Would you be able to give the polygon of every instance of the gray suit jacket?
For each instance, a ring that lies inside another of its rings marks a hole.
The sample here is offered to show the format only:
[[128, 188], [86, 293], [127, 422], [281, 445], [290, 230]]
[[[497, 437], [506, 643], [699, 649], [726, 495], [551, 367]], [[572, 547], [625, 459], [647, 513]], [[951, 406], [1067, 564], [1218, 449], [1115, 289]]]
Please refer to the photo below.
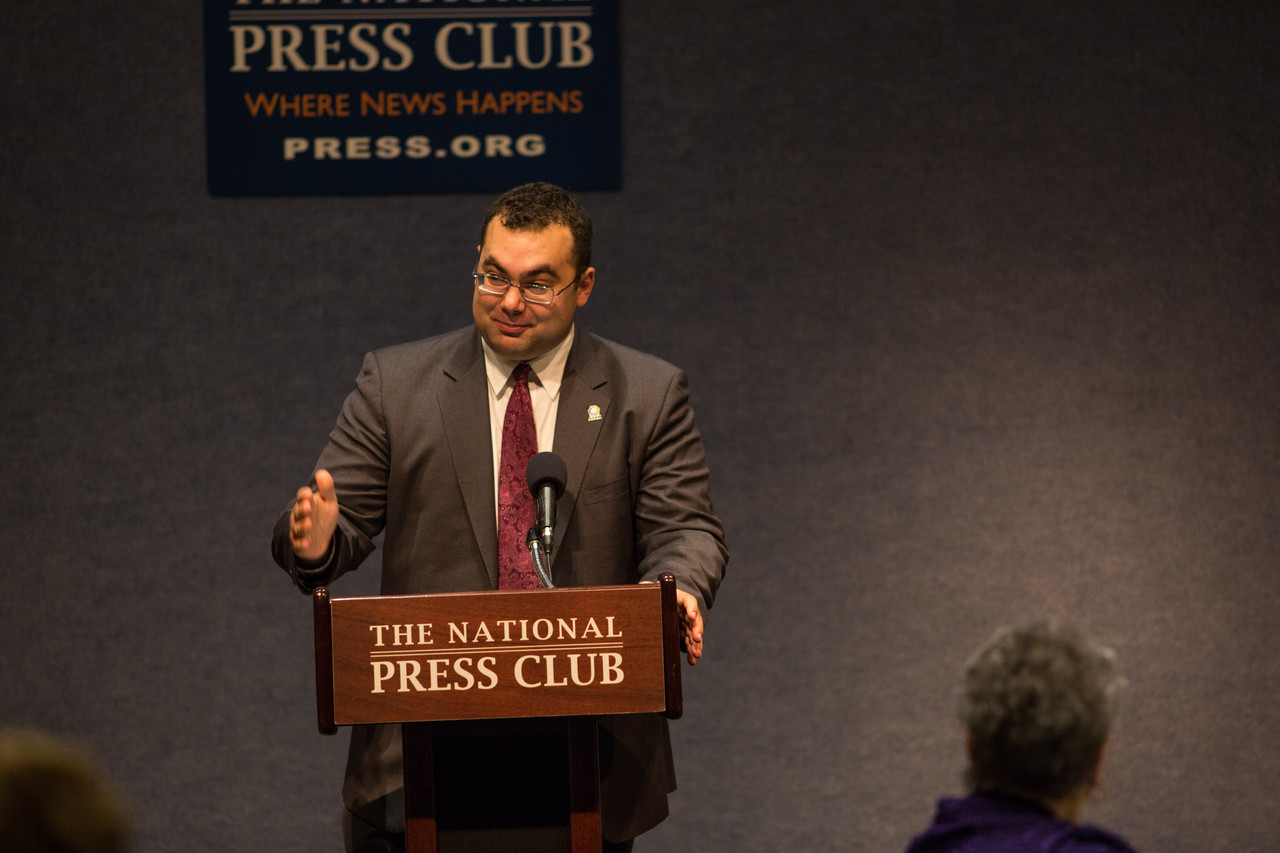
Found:
[[[316, 467], [331, 471], [342, 508], [332, 556], [322, 569], [307, 572], [296, 564], [288, 540], [289, 505], [282, 510], [273, 539], [273, 556], [305, 592], [355, 568], [373, 549], [373, 537], [384, 530], [381, 588], [385, 595], [496, 589], [498, 573], [493, 463], [484, 359], [477, 331], [467, 329], [370, 353]], [[679, 586], [697, 597], [704, 611], [710, 607], [728, 561], [723, 531], [711, 508], [708, 467], [689, 401], [687, 378], [680, 370], [656, 358], [578, 331], [565, 367], [553, 450], [565, 460], [569, 480], [558, 504], [551, 574], [556, 586], [612, 585], [651, 580], [672, 571]], [[604, 718], [601, 722], [602, 819], [606, 838], [624, 841], [658, 824], [667, 814], [666, 794], [676, 786], [665, 719], [653, 715]], [[348, 806], [356, 808], [403, 786], [399, 727], [354, 727], [343, 795]]]

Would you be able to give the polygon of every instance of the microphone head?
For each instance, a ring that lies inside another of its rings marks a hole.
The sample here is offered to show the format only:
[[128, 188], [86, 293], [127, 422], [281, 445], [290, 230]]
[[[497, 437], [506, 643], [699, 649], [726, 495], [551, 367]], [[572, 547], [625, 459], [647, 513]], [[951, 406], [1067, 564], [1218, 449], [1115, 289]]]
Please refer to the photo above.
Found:
[[527, 482], [530, 489], [535, 495], [540, 487], [548, 483], [554, 486], [555, 494], [558, 499], [563, 492], [567, 481], [567, 469], [563, 460], [556, 454], [552, 452], [541, 452], [536, 454], [531, 458], [527, 467]]

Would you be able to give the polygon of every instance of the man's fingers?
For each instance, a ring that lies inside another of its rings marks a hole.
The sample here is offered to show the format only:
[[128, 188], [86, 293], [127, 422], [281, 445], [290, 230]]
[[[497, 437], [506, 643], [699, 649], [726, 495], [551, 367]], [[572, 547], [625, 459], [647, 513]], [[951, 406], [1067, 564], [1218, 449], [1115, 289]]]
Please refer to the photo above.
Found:
[[690, 665], [696, 665], [697, 661], [702, 657], [702, 643], [700, 639], [696, 640], [689, 638], [686, 642], [687, 659]]
[[334, 479], [326, 469], [318, 469], [315, 475], [315, 480], [320, 499], [326, 502], [336, 500]]
[[[677, 589], [676, 595], [679, 612], [681, 638], [687, 653], [687, 658], [690, 664], [696, 664], [697, 660], [702, 657], [703, 635], [703, 621], [697, 599], [691, 594], [683, 590]], [[641, 581], [641, 583], [656, 583], [653, 581]]]
[[309, 488], [305, 487], [298, 490], [290, 517], [290, 535], [296, 540], [304, 529], [304, 526], [309, 527], [309, 517], [312, 511], [311, 502], [312, 493]]
[[687, 594], [678, 594], [682, 608], [682, 632], [684, 636], [687, 659], [690, 665], [695, 665], [702, 655], [703, 622], [696, 598]]
[[685, 606], [684, 611], [684, 621], [689, 631], [696, 634], [699, 640], [701, 638], [702, 628], [702, 619], [696, 601], [691, 597], [684, 602]]
[[315, 488], [304, 486], [297, 491], [295, 503], [290, 519], [290, 539], [295, 555], [307, 560], [320, 560], [329, 549], [339, 510], [334, 481], [328, 471], [321, 469], [315, 473]]

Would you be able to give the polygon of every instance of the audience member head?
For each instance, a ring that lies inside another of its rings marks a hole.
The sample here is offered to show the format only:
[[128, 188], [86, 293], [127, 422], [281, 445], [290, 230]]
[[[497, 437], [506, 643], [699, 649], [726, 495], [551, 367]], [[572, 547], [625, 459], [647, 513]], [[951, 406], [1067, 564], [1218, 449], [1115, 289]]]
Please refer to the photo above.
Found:
[[967, 732], [970, 763], [968, 780], [974, 791], [1024, 797], [1044, 804], [1065, 820], [1077, 820], [1084, 801], [1096, 786], [1103, 753], [1113, 719], [1116, 695], [1121, 681], [1111, 652], [1091, 644], [1068, 626], [1040, 623], [998, 631], [971, 659], [965, 673], [959, 714]]
[[0, 730], [0, 848], [9, 853], [124, 853], [129, 847], [130, 825], [121, 802], [85, 756], [68, 745], [50, 736], [32, 731]]

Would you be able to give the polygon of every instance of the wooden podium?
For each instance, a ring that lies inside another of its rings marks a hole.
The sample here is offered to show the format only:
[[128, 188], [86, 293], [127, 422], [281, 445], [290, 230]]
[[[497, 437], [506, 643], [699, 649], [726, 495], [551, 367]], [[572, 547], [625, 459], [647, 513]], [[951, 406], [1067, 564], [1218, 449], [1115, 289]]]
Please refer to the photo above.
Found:
[[682, 715], [679, 633], [674, 576], [665, 573], [659, 584], [423, 595], [330, 598], [327, 588], [313, 593], [318, 723], [321, 733], [334, 734], [339, 726], [373, 723], [402, 723], [407, 853], [437, 853], [441, 794], [451, 781], [435, 778], [437, 737], [444, 730], [467, 737], [520, 738], [532, 732], [559, 731], [567, 736], [568, 808], [563, 821], [573, 853], [600, 852], [601, 836], [597, 716], [656, 712], [673, 719]]

